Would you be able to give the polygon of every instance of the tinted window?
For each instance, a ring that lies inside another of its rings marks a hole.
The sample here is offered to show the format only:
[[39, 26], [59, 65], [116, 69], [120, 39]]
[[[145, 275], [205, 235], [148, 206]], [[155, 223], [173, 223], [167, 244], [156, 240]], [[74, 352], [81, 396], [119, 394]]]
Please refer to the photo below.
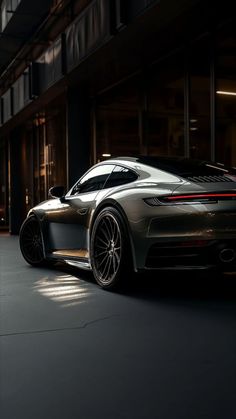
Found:
[[98, 166], [90, 170], [75, 186], [72, 191], [72, 194], [74, 194], [90, 192], [94, 191], [101, 190], [106, 180], [113, 169], [115, 165], [105, 164], [104, 165]]
[[116, 166], [111, 174], [107, 180], [106, 184], [103, 186], [106, 188], [108, 188], [117, 186], [125, 184], [131, 182], [135, 181], [137, 178], [137, 174], [128, 169], [124, 167], [118, 166]]

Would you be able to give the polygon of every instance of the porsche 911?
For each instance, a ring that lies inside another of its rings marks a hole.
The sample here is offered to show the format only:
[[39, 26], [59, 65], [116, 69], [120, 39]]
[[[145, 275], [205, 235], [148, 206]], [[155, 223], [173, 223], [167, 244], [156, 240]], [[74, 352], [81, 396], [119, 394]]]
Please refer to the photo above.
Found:
[[136, 272], [146, 270], [196, 270], [215, 269], [223, 271], [234, 271], [236, 264], [236, 169], [214, 162], [173, 157], [140, 156], [112, 158], [92, 166], [65, 194], [63, 186], [55, 186], [49, 189], [49, 199], [31, 209], [21, 227], [19, 238], [21, 252], [26, 261], [33, 266], [40, 266], [50, 262], [63, 261], [83, 269], [91, 270], [97, 283], [104, 289], [114, 288], [126, 279], [130, 270]]

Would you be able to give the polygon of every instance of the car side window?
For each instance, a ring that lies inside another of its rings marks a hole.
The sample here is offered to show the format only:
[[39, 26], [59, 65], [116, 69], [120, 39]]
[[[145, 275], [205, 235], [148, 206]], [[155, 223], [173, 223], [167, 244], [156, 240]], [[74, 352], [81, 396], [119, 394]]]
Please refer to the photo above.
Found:
[[75, 195], [81, 193], [86, 193], [94, 191], [98, 191], [102, 189], [104, 184], [108, 177], [111, 173], [115, 166], [110, 164], [105, 164], [96, 167], [92, 169], [79, 180], [76, 184], [72, 190], [71, 195]]
[[134, 172], [127, 168], [120, 166], [116, 166], [105, 183], [104, 188], [109, 188], [122, 185], [125, 184], [135, 181], [138, 177], [138, 175]]

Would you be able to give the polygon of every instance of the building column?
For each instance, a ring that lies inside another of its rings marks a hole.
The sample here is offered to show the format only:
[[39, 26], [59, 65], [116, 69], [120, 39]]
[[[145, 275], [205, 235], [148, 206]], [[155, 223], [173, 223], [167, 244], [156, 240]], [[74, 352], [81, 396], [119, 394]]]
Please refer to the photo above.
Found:
[[88, 93], [85, 89], [77, 88], [69, 88], [67, 95], [67, 121], [66, 125], [67, 133], [67, 176], [69, 189], [89, 167], [91, 163], [90, 158], [90, 110]]
[[10, 178], [9, 187], [9, 232], [12, 234], [18, 234], [22, 223], [24, 218], [25, 195], [23, 186], [22, 165], [22, 158], [21, 133], [21, 129], [16, 129], [11, 132], [9, 143], [9, 180]]

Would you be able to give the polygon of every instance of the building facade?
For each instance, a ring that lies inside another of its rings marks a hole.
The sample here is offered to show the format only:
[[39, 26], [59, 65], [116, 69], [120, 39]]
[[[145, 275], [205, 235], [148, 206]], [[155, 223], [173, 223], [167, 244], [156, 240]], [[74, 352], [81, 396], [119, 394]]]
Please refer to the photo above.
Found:
[[2, 0], [1, 5], [0, 69], [0, 224], [7, 226], [12, 234], [18, 234], [21, 223], [30, 207], [47, 198], [49, 188], [57, 183], [69, 188], [89, 166], [110, 156], [143, 154], [154, 155], [184, 156], [216, 161], [236, 167], [236, 23], [234, 2], [226, 1], [222, 4], [197, 0], [93, 0], [61, 1], [43, 0], [32, 4], [29, 0]]

